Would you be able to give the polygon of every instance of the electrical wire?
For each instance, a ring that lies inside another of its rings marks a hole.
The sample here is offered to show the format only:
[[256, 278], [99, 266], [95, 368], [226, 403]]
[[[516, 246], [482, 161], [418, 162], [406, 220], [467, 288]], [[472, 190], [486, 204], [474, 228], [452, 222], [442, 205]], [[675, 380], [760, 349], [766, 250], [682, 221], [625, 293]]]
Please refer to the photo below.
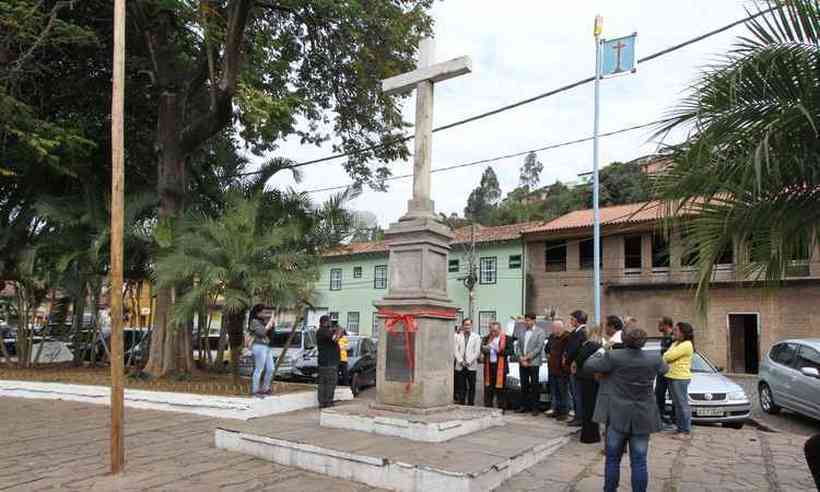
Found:
[[[536, 101], [562, 93], [594, 81], [594, 75], [545, 92], [513, 103], [441, 126], [433, 129], [433, 133], [442, 131], [476, 121], [532, 103]], [[648, 62], [728, 30], [763, 15], [776, 9], [778, 7], [771, 7], [766, 9], [677, 44], [638, 59], [637, 64]], [[407, 135], [388, 142], [353, 151], [338, 153], [294, 164], [284, 169], [294, 169], [346, 157], [357, 155], [411, 140], [414, 135]], [[262, 171], [251, 171], [234, 175], [238, 177], [258, 174]]]

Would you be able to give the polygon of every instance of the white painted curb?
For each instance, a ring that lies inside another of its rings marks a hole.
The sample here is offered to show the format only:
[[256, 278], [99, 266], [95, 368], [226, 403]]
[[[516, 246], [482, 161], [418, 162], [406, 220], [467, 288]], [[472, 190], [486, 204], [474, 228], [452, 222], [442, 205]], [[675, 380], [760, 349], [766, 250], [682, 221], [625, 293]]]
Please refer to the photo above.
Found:
[[[316, 391], [303, 391], [264, 398], [212, 396], [208, 395], [125, 389], [125, 406], [131, 408], [148, 409], [192, 414], [229, 419], [242, 420], [318, 407]], [[0, 396], [22, 398], [63, 400], [106, 405], [110, 404], [110, 388], [102, 386], [80, 385], [23, 381], [0, 380]], [[349, 387], [338, 387], [335, 393], [335, 399], [341, 401], [354, 399]]]

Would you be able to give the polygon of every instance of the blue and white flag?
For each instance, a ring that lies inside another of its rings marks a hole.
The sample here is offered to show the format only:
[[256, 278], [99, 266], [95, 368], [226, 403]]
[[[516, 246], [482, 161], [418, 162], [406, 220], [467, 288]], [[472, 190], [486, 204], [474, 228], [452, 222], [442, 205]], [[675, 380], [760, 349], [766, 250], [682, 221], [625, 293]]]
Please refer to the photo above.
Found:
[[636, 34], [610, 40], [605, 40], [601, 41], [601, 77], [613, 76], [636, 71]]

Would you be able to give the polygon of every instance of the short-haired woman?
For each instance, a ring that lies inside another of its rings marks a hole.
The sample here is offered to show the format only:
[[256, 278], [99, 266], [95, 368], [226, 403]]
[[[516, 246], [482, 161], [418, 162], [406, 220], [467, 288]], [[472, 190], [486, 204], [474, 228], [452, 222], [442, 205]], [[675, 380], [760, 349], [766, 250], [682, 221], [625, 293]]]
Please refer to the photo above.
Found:
[[665, 376], [669, 383], [669, 389], [674, 409], [677, 428], [677, 436], [681, 438], [688, 437], [691, 431], [691, 411], [688, 400], [688, 387], [692, 377], [691, 372], [691, 365], [694, 352], [693, 339], [693, 328], [688, 322], [679, 322], [675, 325], [673, 333], [674, 341], [668, 350], [663, 355], [663, 360], [671, 367]]

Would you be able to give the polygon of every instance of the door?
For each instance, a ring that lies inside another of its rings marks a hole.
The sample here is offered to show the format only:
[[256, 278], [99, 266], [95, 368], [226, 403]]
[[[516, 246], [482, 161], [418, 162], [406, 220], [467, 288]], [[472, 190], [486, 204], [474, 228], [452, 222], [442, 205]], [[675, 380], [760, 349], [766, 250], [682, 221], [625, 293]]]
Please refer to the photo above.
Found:
[[757, 313], [728, 314], [729, 334], [729, 365], [730, 371], [736, 373], [757, 374], [759, 363], [759, 327], [758, 323], [759, 317]]
[[820, 379], [810, 376], [805, 375], [800, 372], [802, 368], [813, 368], [820, 371], [820, 352], [812, 348], [805, 345], [800, 345], [797, 355], [796, 362], [794, 366], [797, 372], [794, 377], [792, 385], [794, 396], [795, 410], [805, 415], [812, 417], [816, 419], [820, 419]]

